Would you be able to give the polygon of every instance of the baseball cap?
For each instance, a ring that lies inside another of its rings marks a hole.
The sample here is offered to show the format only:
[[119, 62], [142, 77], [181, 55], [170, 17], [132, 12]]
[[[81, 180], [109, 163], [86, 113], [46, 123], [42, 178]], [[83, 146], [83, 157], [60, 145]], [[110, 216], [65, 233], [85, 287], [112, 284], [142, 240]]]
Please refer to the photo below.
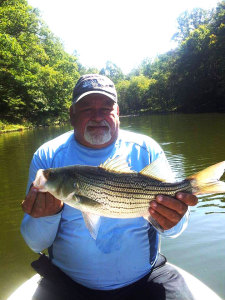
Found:
[[117, 103], [117, 94], [114, 83], [107, 77], [102, 75], [96, 74], [88, 74], [81, 76], [77, 83], [76, 84], [73, 91], [73, 96], [72, 101], [74, 104], [81, 100], [84, 97], [89, 94], [92, 94], [97, 93], [105, 95], [111, 99], [116, 103]]

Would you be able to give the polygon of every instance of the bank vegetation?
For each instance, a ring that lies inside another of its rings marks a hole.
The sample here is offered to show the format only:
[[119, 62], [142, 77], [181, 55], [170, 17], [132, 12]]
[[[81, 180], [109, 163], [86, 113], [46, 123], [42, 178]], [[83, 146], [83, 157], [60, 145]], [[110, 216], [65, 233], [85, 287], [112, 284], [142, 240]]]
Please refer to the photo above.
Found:
[[72, 90], [80, 75], [94, 72], [107, 75], [115, 82], [117, 88], [121, 114], [173, 112], [225, 112], [225, 1], [219, 2], [216, 8], [209, 10], [197, 8], [191, 11], [186, 11], [177, 18], [177, 31], [172, 38], [178, 43], [178, 47], [153, 59], [145, 58], [138, 68], [134, 69], [127, 75], [123, 74], [120, 68], [112, 62], [108, 62], [101, 70], [83, 68], [76, 54], [72, 55], [65, 52], [62, 42], [52, 33], [41, 18], [38, 10], [28, 5], [27, 0], [0, 0], [0, 121], [0, 131], [10, 124], [18, 124], [21, 128], [34, 125], [48, 125], [68, 121], [68, 109], [71, 103]]

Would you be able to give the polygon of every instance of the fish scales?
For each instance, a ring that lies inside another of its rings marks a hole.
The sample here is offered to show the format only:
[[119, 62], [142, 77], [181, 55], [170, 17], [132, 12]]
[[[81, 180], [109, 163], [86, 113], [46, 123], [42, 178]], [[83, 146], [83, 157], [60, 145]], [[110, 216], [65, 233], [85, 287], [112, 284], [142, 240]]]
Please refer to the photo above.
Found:
[[120, 211], [125, 210], [125, 211], [132, 210], [132, 214], [135, 209], [145, 208], [149, 206], [149, 200], [154, 199], [156, 194], [161, 193], [174, 196], [179, 191], [184, 190], [191, 191], [191, 186], [189, 181], [185, 180], [179, 183], [171, 184], [162, 183], [158, 180], [151, 179], [138, 173], [133, 173], [121, 174], [108, 172], [103, 169], [95, 167], [92, 167], [87, 173], [82, 167], [77, 173], [77, 177], [80, 195], [88, 197], [104, 205], [107, 205], [109, 210], [119, 209]]

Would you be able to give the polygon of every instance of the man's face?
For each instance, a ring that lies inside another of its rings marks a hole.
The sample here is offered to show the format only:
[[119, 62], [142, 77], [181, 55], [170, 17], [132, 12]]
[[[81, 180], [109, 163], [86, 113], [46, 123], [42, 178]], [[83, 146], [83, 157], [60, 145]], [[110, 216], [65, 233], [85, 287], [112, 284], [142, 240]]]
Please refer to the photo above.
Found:
[[75, 136], [76, 140], [81, 144], [88, 147], [97, 149], [105, 147], [112, 143], [116, 139], [118, 135], [119, 125], [119, 110], [118, 105], [113, 102], [112, 100], [105, 96], [100, 94], [91, 94], [86, 96], [76, 104], [71, 106], [70, 111], [70, 117], [71, 123], [74, 128]]

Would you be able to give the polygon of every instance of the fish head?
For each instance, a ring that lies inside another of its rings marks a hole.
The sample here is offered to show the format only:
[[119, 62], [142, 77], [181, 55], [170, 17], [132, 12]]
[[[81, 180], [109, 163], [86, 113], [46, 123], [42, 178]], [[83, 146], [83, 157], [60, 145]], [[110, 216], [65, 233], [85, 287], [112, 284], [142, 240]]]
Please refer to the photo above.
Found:
[[36, 174], [35, 180], [33, 182], [33, 186], [39, 190], [39, 191], [43, 192], [47, 192], [46, 185], [47, 180], [44, 174], [45, 171], [47, 171], [43, 169], [39, 169]]
[[36, 177], [33, 183], [33, 186], [37, 188], [39, 191], [44, 192], [48, 192], [50, 193], [57, 198], [63, 200], [69, 196], [70, 195], [74, 194], [76, 185], [76, 178], [74, 174], [73, 174], [72, 178], [65, 168], [56, 168], [54, 169], [41, 169], [37, 171]]

